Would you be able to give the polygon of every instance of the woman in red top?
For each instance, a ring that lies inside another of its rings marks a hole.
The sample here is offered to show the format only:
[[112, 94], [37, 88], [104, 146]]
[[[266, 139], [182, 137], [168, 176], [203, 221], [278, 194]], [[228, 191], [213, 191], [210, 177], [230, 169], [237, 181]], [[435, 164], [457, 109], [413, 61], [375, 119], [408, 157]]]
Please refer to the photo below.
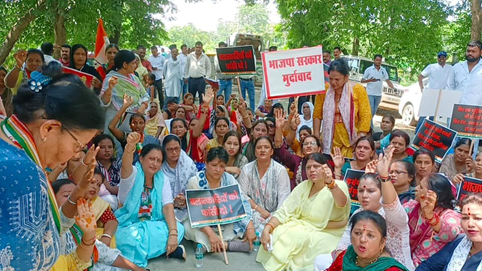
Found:
[[409, 271], [406, 267], [391, 257], [385, 249], [385, 245], [387, 233], [387, 227], [385, 219], [377, 213], [367, 210], [356, 213], [351, 219], [351, 244], [347, 250], [341, 253], [326, 271], [362, 271], [366, 270], [389, 271]]

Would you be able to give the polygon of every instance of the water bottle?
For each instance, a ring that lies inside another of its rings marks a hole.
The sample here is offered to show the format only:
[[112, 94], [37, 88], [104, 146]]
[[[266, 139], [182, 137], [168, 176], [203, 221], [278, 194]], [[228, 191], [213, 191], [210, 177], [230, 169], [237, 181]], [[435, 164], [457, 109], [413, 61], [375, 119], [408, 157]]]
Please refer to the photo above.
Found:
[[198, 268], [202, 268], [203, 266], [203, 260], [204, 256], [203, 253], [203, 249], [202, 244], [198, 244], [196, 250], [195, 254], [196, 260], [195, 266]]
[[259, 248], [261, 244], [259, 234], [260, 233], [256, 232], [256, 238], [254, 242], [253, 243], [254, 246], [253, 249], [255, 252], [258, 251]]

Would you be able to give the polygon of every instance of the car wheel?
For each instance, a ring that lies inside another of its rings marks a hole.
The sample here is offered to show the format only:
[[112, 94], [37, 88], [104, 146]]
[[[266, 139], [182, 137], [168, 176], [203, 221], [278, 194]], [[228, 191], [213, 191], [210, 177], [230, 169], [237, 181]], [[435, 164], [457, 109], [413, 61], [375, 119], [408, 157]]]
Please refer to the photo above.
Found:
[[416, 126], [417, 122], [415, 119], [415, 114], [413, 105], [411, 103], [407, 103], [404, 107], [402, 111], [402, 121], [405, 125]]

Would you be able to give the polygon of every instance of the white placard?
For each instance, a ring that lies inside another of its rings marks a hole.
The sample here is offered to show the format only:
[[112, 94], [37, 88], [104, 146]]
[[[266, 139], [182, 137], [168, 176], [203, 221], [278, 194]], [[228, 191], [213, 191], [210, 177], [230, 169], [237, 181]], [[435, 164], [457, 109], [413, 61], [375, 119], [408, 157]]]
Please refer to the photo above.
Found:
[[263, 52], [262, 58], [267, 95], [268, 99], [274, 99], [305, 95], [319, 94], [325, 92], [325, 85], [323, 63], [322, 55], [323, 51], [321, 46], [308, 48], [296, 49], [285, 51]]
[[447, 118], [451, 117], [452, 115], [454, 104], [458, 104], [460, 100], [462, 95], [462, 91], [448, 90], [424, 89], [420, 106], [418, 113], [419, 116], [434, 116], [436, 112], [437, 108], [437, 101], [439, 101], [438, 106], [437, 116]]

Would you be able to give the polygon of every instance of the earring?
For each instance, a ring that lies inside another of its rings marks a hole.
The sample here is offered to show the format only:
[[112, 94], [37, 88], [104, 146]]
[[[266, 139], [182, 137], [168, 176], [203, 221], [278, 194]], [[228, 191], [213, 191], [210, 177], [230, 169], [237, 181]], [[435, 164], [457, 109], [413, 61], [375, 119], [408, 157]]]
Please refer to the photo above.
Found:
[[43, 140], [41, 141], [46, 142], [46, 139], [48, 138], [45, 137], [41, 139]]

